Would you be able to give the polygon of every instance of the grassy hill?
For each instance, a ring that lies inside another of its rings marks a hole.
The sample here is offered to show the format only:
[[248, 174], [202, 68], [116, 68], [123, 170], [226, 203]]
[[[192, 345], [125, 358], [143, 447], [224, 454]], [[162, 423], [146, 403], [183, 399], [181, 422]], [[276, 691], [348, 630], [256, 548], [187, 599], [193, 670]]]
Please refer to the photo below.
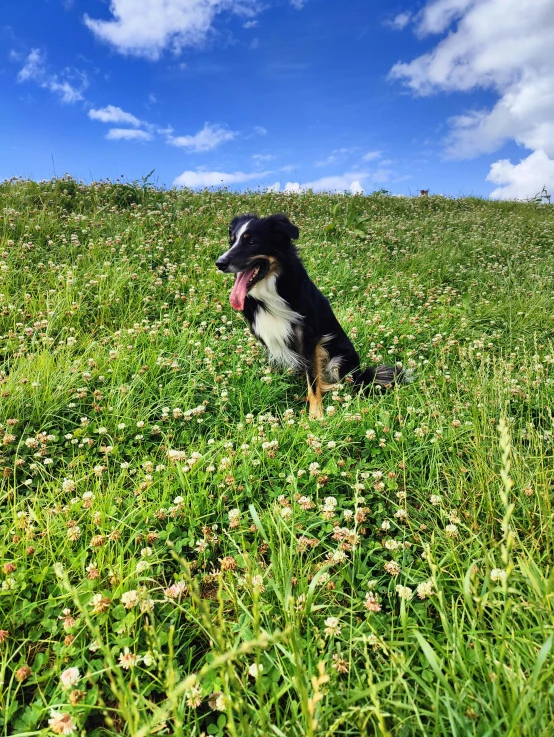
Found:
[[[554, 207], [464, 199], [160, 191], [146, 186], [107, 182], [86, 186], [65, 178], [41, 183], [16, 180], [0, 184], [0, 734], [50, 734], [269, 737], [388, 735], [554, 735], [553, 591]], [[216, 272], [214, 261], [225, 249], [228, 221], [242, 211], [286, 212], [299, 227], [302, 259], [367, 363], [400, 361], [416, 370], [416, 382], [384, 396], [358, 397], [347, 384], [325, 397], [325, 420], [308, 420], [303, 379], [272, 368], [228, 298], [231, 279]]]

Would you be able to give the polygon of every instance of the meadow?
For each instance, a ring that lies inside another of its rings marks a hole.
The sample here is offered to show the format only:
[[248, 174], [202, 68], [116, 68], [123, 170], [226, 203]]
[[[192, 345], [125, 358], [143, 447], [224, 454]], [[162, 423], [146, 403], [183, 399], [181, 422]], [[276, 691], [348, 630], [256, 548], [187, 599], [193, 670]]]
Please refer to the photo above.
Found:
[[[85, 185], [67, 177], [46, 182], [11, 180], [0, 184], [0, 735], [217, 735], [221, 737], [554, 735], [553, 403], [554, 391], [554, 207], [532, 203], [502, 203], [466, 198], [257, 193], [166, 191], [143, 183], [105, 182]], [[229, 306], [230, 278], [217, 272], [213, 262], [225, 249], [229, 219], [243, 211], [284, 212], [300, 227], [299, 249], [305, 265], [355, 344], [364, 363], [399, 362], [415, 371], [415, 382], [380, 396], [358, 396], [347, 382], [324, 396], [325, 419], [308, 420], [304, 379], [271, 367], [240, 315]]]

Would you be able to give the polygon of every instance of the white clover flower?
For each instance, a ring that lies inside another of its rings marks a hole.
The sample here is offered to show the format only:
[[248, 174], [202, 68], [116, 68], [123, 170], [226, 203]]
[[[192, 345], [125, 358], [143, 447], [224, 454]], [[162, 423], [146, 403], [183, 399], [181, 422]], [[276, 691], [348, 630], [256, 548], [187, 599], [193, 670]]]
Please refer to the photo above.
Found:
[[81, 677], [79, 669], [76, 667], [70, 667], [62, 672], [60, 676], [61, 685], [65, 688], [70, 688], [76, 685], [80, 681]]

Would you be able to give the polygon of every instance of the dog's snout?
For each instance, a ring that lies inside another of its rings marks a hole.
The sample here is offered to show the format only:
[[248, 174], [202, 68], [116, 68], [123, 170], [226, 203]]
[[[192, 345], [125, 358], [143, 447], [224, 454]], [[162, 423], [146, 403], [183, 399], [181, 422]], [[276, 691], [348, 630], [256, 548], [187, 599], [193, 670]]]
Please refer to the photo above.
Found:
[[226, 271], [229, 264], [229, 260], [228, 259], [224, 257], [220, 257], [216, 262], [216, 267], [222, 271]]

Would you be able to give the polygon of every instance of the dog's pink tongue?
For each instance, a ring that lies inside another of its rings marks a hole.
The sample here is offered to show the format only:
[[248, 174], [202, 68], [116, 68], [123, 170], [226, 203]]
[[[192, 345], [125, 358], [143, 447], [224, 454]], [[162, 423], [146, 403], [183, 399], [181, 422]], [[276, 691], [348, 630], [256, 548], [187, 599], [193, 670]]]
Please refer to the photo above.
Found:
[[236, 310], [241, 311], [244, 309], [245, 297], [246, 299], [248, 281], [252, 276], [255, 270], [255, 266], [254, 268], [238, 273], [232, 290], [230, 294], [230, 305]]

